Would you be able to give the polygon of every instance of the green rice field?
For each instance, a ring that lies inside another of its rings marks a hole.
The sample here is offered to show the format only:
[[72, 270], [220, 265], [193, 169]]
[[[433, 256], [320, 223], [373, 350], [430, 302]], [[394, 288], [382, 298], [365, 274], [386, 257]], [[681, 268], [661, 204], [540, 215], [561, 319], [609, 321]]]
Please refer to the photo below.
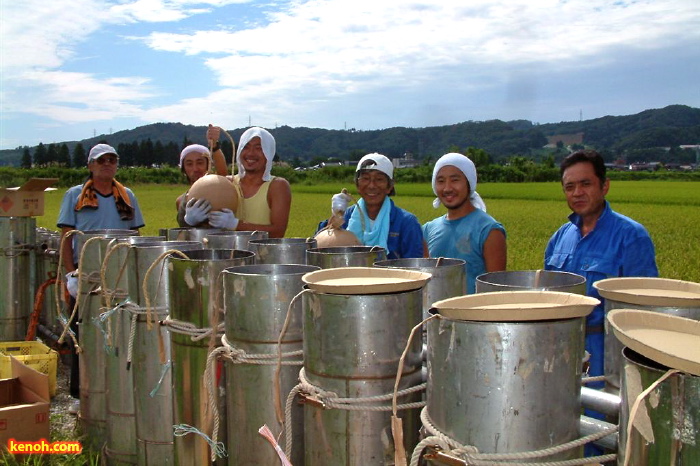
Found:
[[[700, 182], [654, 181], [612, 181], [608, 199], [615, 210], [640, 222], [648, 229], [656, 246], [657, 262], [662, 277], [700, 282]], [[570, 212], [567, 206], [559, 183], [485, 183], [478, 185], [477, 190], [485, 200], [489, 213], [504, 225], [507, 233], [509, 270], [528, 270], [542, 267], [544, 249], [551, 234], [566, 221]], [[305, 237], [313, 235], [319, 222], [330, 214], [330, 197], [345, 186], [354, 196], [356, 192], [353, 185], [324, 184], [311, 186], [293, 185], [292, 211], [286, 237]], [[144, 235], [157, 235], [160, 228], [176, 228], [175, 198], [187, 189], [184, 185], [149, 185], [130, 186], [137, 196], [147, 225], [140, 233]], [[431, 204], [434, 197], [430, 184], [396, 185], [397, 196], [393, 199], [397, 205], [415, 214], [422, 223], [445, 213], [445, 208], [434, 209]], [[45, 216], [37, 218], [37, 225], [55, 230], [63, 189], [45, 193]]]

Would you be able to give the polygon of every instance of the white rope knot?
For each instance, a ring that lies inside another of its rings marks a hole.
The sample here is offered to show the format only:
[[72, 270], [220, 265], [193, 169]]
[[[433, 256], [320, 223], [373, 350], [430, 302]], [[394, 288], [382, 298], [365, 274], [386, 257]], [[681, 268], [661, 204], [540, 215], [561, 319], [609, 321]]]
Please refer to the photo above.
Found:
[[[190, 322], [177, 320], [166, 317], [161, 323], [169, 328], [171, 332], [190, 336], [192, 341], [199, 341], [211, 336], [214, 332], [214, 328], [199, 328]], [[224, 322], [217, 324], [216, 331], [216, 336], [223, 336], [224, 328]]]
[[[289, 352], [285, 352], [277, 354], [253, 353], [247, 353], [243, 349], [233, 346], [228, 340], [225, 334], [221, 338], [222, 347], [226, 348], [227, 352], [223, 356], [230, 360], [235, 364], [271, 365], [278, 365], [278, 358], [290, 358], [299, 356], [303, 356], [303, 350]], [[303, 366], [303, 359], [301, 360], [290, 360], [282, 361], [280, 365], [290, 365]]]

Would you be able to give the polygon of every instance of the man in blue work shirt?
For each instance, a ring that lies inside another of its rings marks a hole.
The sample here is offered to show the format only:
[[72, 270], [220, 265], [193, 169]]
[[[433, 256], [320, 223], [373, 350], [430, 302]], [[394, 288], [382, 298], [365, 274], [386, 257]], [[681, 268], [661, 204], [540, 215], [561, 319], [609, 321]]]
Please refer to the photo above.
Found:
[[589, 376], [604, 375], [604, 301], [593, 286], [596, 281], [613, 277], [628, 277], [633, 276], [658, 277], [654, 246], [646, 229], [639, 223], [612, 210], [605, 198], [609, 188], [604, 161], [600, 154], [591, 150], [583, 150], [571, 154], [565, 158], [560, 167], [563, 188], [569, 207], [573, 212], [566, 223], [551, 237], [545, 252], [545, 269], [550, 270], [565, 271], [585, 276], [587, 294], [602, 301], [587, 318], [586, 339], [586, 349], [590, 354]]
[[[389, 196], [393, 196], [395, 192], [393, 178], [393, 164], [385, 155], [372, 153], [362, 157], [358, 163], [355, 175], [355, 184], [361, 198], [356, 205], [347, 208], [348, 198], [336, 195], [333, 199], [333, 211], [345, 211], [343, 228], [353, 233], [364, 246], [382, 246], [387, 252], [387, 259], [412, 258], [421, 258], [427, 256], [427, 250], [424, 245], [421, 227], [415, 215], [396, 206]], [[328, 224], [327, 220], [319, 224], [318, 230], [325, 228]], [[344, 202], [342, 206], [335, 205], [340, 201]]]

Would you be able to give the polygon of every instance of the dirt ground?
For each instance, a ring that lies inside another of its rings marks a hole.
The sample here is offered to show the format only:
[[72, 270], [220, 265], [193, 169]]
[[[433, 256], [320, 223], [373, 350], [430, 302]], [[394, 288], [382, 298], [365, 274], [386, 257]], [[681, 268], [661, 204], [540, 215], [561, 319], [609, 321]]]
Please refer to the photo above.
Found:
[[57, 376], [56, 395], [51, 399], [50, 410], [50, 418], [51, 440], [75, 440], [80, 438], [80, 431], [77, 419], [77, 415], [69, 414], [68, 410], [74, 399], [70, 396], [69, 389], [69, 380], [70, 366], [62, 361], [63, 358], [59, 358], [57, 366]]

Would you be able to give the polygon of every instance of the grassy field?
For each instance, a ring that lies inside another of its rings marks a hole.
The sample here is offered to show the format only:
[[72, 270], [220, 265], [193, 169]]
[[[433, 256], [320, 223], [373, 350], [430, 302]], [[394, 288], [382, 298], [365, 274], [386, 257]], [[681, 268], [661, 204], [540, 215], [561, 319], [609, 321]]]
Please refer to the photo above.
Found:
[[[662, 277], [700, 282], [700, 182], [651, 181], [613, 181], [608, 198], [615, 210], [636, 220], [646, 226], [656, 246], [657, 260]], [[542, 267], [544, 249], [551, 234], [563, 223], [570, 212], [566, 204], [559, 183], [485, 183], [478, 186], [478, 190], [487, 204], [488, 212], [505, 226], [508, 236], [508, 270], [528, 270]], [[330, 214], [330, 197], [344, 186], [328, 185], [292, 186], [293, 194], [292, 210], [286, 237], [306, 237], [314, 234], [317, 224]], [[141, 232], [145, 235], [156, 235], [160, 228], [176, 228], [174, 199], [187, 188], [182, 185], [140, 185], [131, 187], [138, 197], [147, 225]], [[397, 194], [394, 200], [398, 205], [414, 213], [422, 223], [445, 213], [445, 208], [433, 209], [432, 202], [434, 197], [429, 184], [411, 184], [396, 186]], [[37, 225], [54, 230], [63, 191], [59, 190], [46, 193], [44, 216], [37, 219]], [[354, 195], [354, 186], [345, 186]]]

